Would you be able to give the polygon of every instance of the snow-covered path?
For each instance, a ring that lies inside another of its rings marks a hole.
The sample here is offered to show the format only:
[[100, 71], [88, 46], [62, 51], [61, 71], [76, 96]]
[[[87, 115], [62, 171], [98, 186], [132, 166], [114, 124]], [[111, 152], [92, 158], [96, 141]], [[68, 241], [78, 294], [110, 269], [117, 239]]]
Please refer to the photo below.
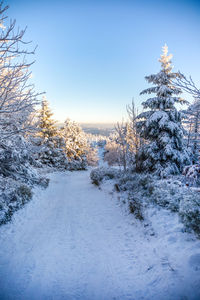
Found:
[[[13, 222], [0, 228], [0, 299], [24, 300], [41, 299], [62, 299], [101, 300], [120, 299], [124, 300], [143, 299], [198, 299], [200, 283], [200, 243], [186, 234], [181, 233], [175, 220], [172, 228], [163, 228], [161, 235], [151, 236], [142, 224], [134, 220], [133, 216], [125, 216], [114, 197], [111, 193], [99, 189], [91, 184], [89, 178], [89, 172], [68, 172], [51, 174], [50, 186], [44, 191], [37, 190], [33, 200], [14, 215]], [[157, 227], [162, 226], [172, 218], [167, 211], [162, 215], [163, 219], [162, 224], [157, 222]], [[152, 221], [158, 222], [158, 216], [152, 214]], [[161, 236], [166, 230], [165, 236]]]

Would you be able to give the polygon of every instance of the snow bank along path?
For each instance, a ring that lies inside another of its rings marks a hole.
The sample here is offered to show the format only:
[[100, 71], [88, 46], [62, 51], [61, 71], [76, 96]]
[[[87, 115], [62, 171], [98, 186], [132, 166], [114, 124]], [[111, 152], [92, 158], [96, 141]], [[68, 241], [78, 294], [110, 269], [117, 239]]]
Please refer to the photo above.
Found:
[[149, 227], [137, 221], [130, 215], [125, 215], [117, 202], [116, 196], [105, 190], [101, 190], [91, 184], [88, 171], [51, 174], [50, 186], [45, 190], [36, 190], [34, 198], [21, 210], [16, 213], [12, 222], [0, 228], [0, 299], [25, 300], [64, 299], [69, 300], [74, 299], [89, 300], [120, 299], [124, 300], [143, 299], [200, 299], [200, 243], [191, 235], [181, 232], [181, 226], [178, 222], [175, 215], [163, 210], [152, 210], [150, 217], [154, 232], [153, 236]]

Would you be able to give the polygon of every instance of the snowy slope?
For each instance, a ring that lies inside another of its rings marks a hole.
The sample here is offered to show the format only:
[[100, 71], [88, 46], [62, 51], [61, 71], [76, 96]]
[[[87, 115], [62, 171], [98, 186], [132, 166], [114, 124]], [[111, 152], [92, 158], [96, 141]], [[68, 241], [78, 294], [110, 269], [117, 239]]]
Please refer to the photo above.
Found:
[[101, 190], [91, 184], [89, 178], [89, 171], [76, 172], [56, 173], [50, 175], [51, 179], [49, 188], [45, 190], [36, 190], [34, 199], [21, 210], [16, 213], [11, 224], [0, 227], [0, 299], [25, 300], [63, 299], [100, 300], [120, 299], [124, 300], [143, 299], [200, 299], [200, 243], [191, 235], [181, 232], [182, 225], [178, 223], [177, 217], [168, 211], [152, 208], [148, 213], [152, 225], [147, 226], [135, 220], [132, 215], [125, 215], [115, 195], [109, 192], [110, 187]]

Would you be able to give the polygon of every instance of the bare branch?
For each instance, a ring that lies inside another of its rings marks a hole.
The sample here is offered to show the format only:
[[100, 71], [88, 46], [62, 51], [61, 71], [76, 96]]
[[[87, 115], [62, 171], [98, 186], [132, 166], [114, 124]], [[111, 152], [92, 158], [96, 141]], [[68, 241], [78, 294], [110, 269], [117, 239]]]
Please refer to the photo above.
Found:
[[176, 87], [180, 88], [186, 92], [190, 94], [195, 98], [200, 98], [200, 89], [198, 89], [191, 76], [188, 78], [179, 71], [179, 78], [178, 76], [175, 82], [174, 80], [174, 85], [175, 83]]

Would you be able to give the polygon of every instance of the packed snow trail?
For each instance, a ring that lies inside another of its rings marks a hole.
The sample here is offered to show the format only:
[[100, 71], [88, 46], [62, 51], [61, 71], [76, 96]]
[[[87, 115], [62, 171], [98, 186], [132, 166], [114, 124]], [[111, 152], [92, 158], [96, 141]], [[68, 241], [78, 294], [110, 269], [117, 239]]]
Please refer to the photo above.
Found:
[[162, 229], [160, 235], [151, 236], [145, 226], [130, 215], [125, 215], [117, 202], [116, 196], [91, 184], [88, 171], [77, 172], [55, 173], [50, 175], [51, 179], [49, 187], [45, 190], [36, 190], [33, 200], [15, 214], [12, 223], [0, 227], [0, 299], [35, 300], [56, 299], [77, 300], [101, 300], [166, 299], [198, 299], [200, 282], [200, 243], [189, 235], [180, 232], [177, 221], [167, 227], [165, 223], [172, 220], [170, 212], [164, 212], [162, 216], [163, 222], [159, 221], [156, 212], [152, 219]]

